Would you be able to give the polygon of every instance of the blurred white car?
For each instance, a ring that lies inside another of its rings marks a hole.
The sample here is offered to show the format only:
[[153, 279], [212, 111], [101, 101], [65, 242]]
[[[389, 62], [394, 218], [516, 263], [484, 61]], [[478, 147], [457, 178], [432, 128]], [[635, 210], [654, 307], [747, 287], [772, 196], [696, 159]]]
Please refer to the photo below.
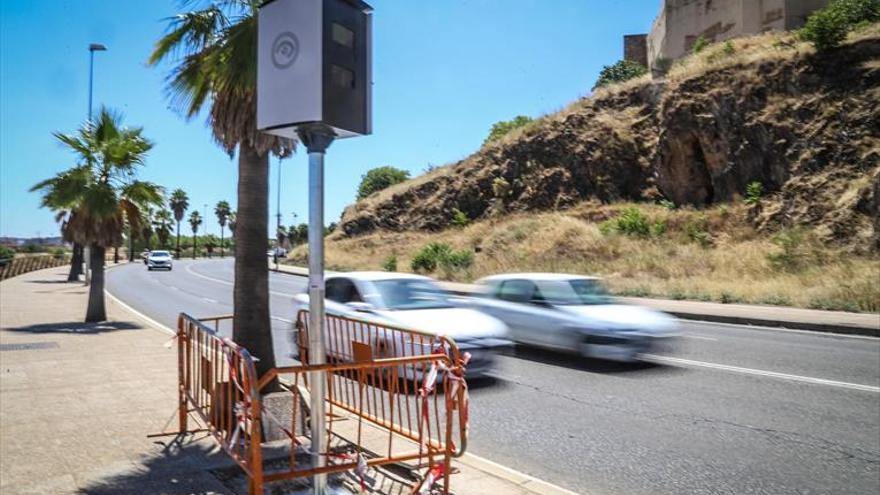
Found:
[[[462, 353], [469, 352], [472, 357], [467, 369], [467, 377], [480, 376], [491, 368], [498, 350], [513, 345], [506, 337], [508, 328], [501, 321], [479, 311], [456, 304], [451, 295], [430, 278], [411, 274], [383, 272], [350, 272], [330, 275], [326, 279], [326, 296], [325, 309], [327, 314], [392, 326], [416, 330], [453, 339]], [[349, 352], [352, 343], [335, 341], [341, 338], [339, 332], [325, 333], [325, 342], [329, 353], [336, 352]], [[296, 310], [308, 309], [309, 298], [306, 293], [295, 296]], [[408, 344], [391, 346], [400, 350], [397, 355], [408, 355]], [[430, 349], [421, 349], [418, 353], [430, 353]]]
[[642, 354], [668, 351], [678, 334], [676, 320], [664, 313], [641, 307], [616, 303], [607, 293], [600, 279], [575, 275], [544, 273], [522, 273], [491, 276], [477, 281], [480, 288], [480, 297], [474, 298], [474, 304], [481, 310], [504, 321], [508, 326], [511, 338], [519, 343], [577, 353], [586, 357], [623, 361], [635, 361]]
[[169, 251], [159, 250], [154, 250], [149, 253], [146, 260], [147, 268], [151, 271], [155, 269], [163, 269], [172, 270], [172, 257]]

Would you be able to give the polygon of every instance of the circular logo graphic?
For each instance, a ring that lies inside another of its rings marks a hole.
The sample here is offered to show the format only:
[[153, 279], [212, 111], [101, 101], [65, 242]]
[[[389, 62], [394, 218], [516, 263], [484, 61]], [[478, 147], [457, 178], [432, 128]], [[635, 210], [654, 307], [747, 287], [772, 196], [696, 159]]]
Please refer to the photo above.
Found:
[[271, 58], [274, 66], [279, 69], [285, 69], [293, 65], [299, 53], [299, 42], [295, 35], [288, 30], [279, 34], [273, 42]]

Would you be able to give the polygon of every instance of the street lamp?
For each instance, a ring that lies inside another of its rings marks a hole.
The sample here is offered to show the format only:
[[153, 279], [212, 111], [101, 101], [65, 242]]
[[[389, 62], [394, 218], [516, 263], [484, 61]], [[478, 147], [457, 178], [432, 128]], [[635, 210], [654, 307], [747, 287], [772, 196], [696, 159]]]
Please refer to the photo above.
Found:
[[[94, 53], [97, 51], [106, 51], [107, 49], [105, 45], [96, 43], [92, 43], [88, 46], [90, 59], [89, 68], [89, 80], [88, 103], [88, 120], [91, 124], [92, 116], [93, 81], [94, 65]], [[84, 280], [85, 278], [85, 285], [90, 285], [91, 258], [90, 255], [91, 254], [89, 246], [84, 246], [84, 256], [86, 266]]]
[[93, 85], [93, 81], [94, 53], [97, 51], [106, 51], [107, 49], [106, 45], [95, 43], [91, 43], [89, 46], [90, 57], [89, 82], [88, 114], [88, 120], [91, 121], [92, 117], [92, 105]]

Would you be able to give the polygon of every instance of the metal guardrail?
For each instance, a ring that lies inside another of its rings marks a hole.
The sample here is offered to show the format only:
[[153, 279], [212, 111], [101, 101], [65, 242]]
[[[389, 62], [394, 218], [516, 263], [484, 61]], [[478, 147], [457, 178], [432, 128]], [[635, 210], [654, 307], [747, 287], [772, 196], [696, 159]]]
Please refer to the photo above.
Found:
[[59, 258], [52, 255], [39, 255], [35, 256], [18, 257], [4, 260], [6, 263], [0, 263], [0, 280], [3, 280], [32, 271], [66, 265], [70, 263], [70, 257], [66, 256]]
[[[221, 324], [232, 316], [196, 319], [181, 313], [178, 324], [180, 434], [186, 432], [188, 414], [195, 414], [223, 448], [246, 473], [250, 481], [250, 494], [261, 494], [264, 483], [321, 474], [354, 470], [361, 480], [369, 467], [392, 463], [413, 462], [428, 469], [422, 484], [441, 483], [443, 493], [448, 493], [451, 458], [461, 455], [466, 448], [467, 392], [464, 377], [466, 361], [452, 340], [420, 332], [331, 316], [327, 316], [327, 364], [310, 365], [304, 344], [308, 335], [308, 313], [302, 310], [297, 316], [297, 338], [302, 365], [273, 368], [257, 380], [252, 357], [244, 349], [217, 334]], [[321, 469], [297, 460], [297, 447], [309, 441], [305, 427], [299, 435], [295, 425], [306, 422], [310, 372], [325, 371], [329, 419], [345, 415], [356, 421], [356, 425], [343, 432], [331, 421], [327, 422], [327, 446], [333, 438], [346, 440], [323, 454], [328, 462]], [[260, 391], [279, 376], [287, 378], [283, 387], [292, 394], [293, 405], [290, 430], [280, 427], [292, 442], [288, 470], [263, 473], [261, 439], [261, 421], [281, 422], [262, 407]]]

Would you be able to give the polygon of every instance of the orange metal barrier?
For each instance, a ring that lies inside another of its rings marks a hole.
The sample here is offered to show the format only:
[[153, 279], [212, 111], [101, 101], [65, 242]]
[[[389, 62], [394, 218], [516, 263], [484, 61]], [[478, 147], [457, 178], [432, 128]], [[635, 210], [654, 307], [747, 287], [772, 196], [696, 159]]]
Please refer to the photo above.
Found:
[[[216, 334], [225, 317], [196, 320], [182, 313], [179, 318], [178, 342], [180, 377], [180, 431], [185, 432], [188, 413], [195, 413], [220, 444], [246, 472], [251, 482], [251, 494], [262, 493], [263, 483], [318, 474], [354, 470], [363, 483], [367, 467], [408, 461], [427, 468], [423, 485], [442, 481], [443, 493], [448, 493], [451, 458], [462, 454], [466, 448], [467, 394], [464, 372], [466, 361], [452, 340], [410, 330], [378, 325], [350, 319], [327, 316], [325, 336], [328, 364], [310, 365], [304, 344], [308, 339], [308, 312], [302, 311], [297, 316], [297, 336], [302, 365], [275, 368], [256, 380], [252, 357], [245, 350]], [[308, 440], [305, 431], [298, 435], [294, 426], [289, 430], [282, 428], [292, 443], [288, 470], [263, 474], [261, 444], [261, 420], [280, 422], [262, 407], [259, 391], [278, 377], [283, 377], [282, 386], [292, 394], [293, 403], [291, 425], [298, 425], [297, 414], [308, 415], [300, 406], [307, 404], [309, 372], [325, 370], [328, 409], [327, 446], [335, 439], [337, 446], [324, 453], [328, 464], [320, 469], [296, 460], [296, 448]], [[332, 419], [345, 415], [357, 420], [336, 428]]]

